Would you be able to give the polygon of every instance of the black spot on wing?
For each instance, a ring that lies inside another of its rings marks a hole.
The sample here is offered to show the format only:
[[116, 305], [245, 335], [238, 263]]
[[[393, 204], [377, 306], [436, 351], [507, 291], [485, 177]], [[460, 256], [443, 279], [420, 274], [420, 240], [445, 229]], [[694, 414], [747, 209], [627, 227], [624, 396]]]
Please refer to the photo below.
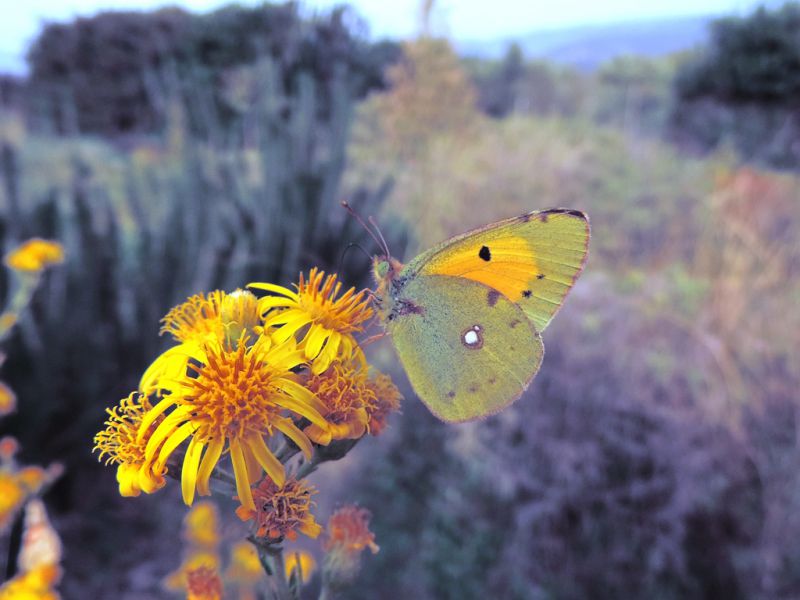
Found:
[[526, 298], [527, 298], [531, 297], [532, 293], [532, 291], [530, 290], [524, 290], [522, 293], [522, 295]]
[[478, 254], [481, 259], [487, 262], [491, 260], [491, 252], [489, 248], [489, 247], [484, 245], [480, 249]]
[[456, 396], [455, 391], [452, 390], [447, 393], [447, 396], [452, 399], [453, 398]]
[[487, 292], [487, 303], [489, 307], [494, 307], [499, 299], [500, 293], [497, 291], [492, 289]]
[[545, 278], [545, 275], [541, 273], [539, 275], [538, 273], [536, 277], [539, 281], [540, 280]]

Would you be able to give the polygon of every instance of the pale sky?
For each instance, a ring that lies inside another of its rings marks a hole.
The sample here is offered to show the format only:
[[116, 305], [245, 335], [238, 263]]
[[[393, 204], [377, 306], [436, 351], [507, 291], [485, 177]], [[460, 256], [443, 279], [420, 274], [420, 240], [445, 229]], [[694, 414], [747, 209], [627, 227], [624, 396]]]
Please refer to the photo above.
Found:
[[[759, 4], [775, 5], [780, 2], [747, 0], [610, 0], [602, 2], [592, 0], [437, 0], [433, 24], [437, 31], [457, 40], [477, 40], [507, 38], [541, 29], [685, 15], [746, 14]], [[147, 9], [167, 5], [176, 5], [197, 11], [209, 11], [229, 3], [222, 0], [50, 0], [0, 0], [0, 71], [25, 72], [24, 55], [28, 44], [35, 36], [43, 21], [63, 21], [77, 15], [86, 16], [103, 9]], [[367, 20], [372, 37], [409, 37], [416, 30], [419, 0], [350, 0], [350, 4]], [[309, 10], [324, 10], [341, 3], [334, 0], [306, 0], [300, 3]], [[239, 4], [250, 5], [262, 3], [254, 0], [239, 0]]]

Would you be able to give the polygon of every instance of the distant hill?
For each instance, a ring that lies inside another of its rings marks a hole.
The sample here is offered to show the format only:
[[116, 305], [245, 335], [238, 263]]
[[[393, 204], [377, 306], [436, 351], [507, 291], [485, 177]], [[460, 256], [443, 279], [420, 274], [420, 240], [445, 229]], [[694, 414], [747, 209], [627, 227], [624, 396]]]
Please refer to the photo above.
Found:
[[526, 35], [511, 38], [481, 41], [467, 41], [455, 42], [460, 54], [473, 57], [496, 58], [501, 57], [510, 44], [515, 41], [520, 44], [527, 58], [542, 58], [588, 70], [594, 69], [603, 62], [623, 54], [633, 54], [652, 57], [665, 55], [704, 44], [708, 38], [708, 26], [717, 16], [667, 18], [654, 20], [615, 23], [604, 25], [591, 25], [561, 29], [536, 31]]

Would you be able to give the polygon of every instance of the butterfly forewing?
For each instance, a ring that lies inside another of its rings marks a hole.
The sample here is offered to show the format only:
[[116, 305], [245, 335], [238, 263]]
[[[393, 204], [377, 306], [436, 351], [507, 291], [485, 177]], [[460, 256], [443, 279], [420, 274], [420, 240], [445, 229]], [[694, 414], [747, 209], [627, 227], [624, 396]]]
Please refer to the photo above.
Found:
[[583, 268], [587, 253], [590, 232], [588, 218], [579, 211], [564, 209], [552, 209], [535, 212], [498, 222], [453, 238], [414, 259], [404, 271], [411, 276], [443, 275], [475, 281], [497, 290], [510, 301], [518, 305], [539, 331], [543, 331], [559, 308]]

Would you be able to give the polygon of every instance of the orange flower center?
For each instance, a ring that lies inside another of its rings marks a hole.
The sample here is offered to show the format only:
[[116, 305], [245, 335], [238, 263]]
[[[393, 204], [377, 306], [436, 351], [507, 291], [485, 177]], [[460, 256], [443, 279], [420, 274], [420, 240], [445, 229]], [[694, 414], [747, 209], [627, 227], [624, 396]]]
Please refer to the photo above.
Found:
[[203, 366], [189, 366], [196, 371], [197, 377], [183, 382], [187, 390], [178, 402], [182, 404], [190, 404], [198, 409], [192, 419], [198, 426], [197, 434], [202, 439], [226, 437], [230, 439], [241, 439], [253, 433], [271, 434], [272, 426], [281, 410], [272, 399], [275, 393], [274, 372], [260, 359], [263, 353], [256, 347], [249, 353], [245, 344], [241, 342], [236, 350], [222, 349], [208, 352], [208, 364]]

